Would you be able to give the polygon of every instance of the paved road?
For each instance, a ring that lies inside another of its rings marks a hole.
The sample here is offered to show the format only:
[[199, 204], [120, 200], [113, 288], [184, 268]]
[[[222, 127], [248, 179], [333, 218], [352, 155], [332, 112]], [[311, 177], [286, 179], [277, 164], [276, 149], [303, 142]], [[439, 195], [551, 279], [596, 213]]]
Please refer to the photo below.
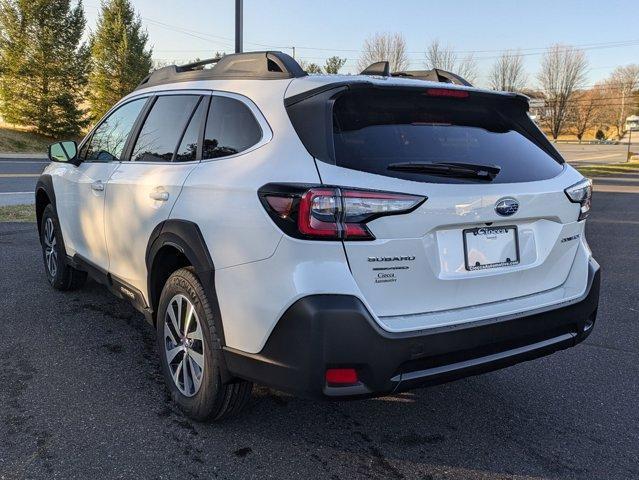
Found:
[[[0, 153], [0, 206], [16, 204], [33, 203], [33, 191], [38, 177], [47, 164], [47, 160], [41, 157], [35, 157], [27, 155], [22, 155], [18, 158], [14, 157], [9, 157]], [[572, 163], [611, 163], [625, 161], [627, 145], [587, 145], [557, 144], [556, 146], [568, 161]], [[639, 144], [635, 150], [639, 151]]]
[[366, 401], [329, 403], [299, 399], [262, 388], [255, 390], [253, 402], [242, 417], [219, 424], [197, 424], [183, 417], [168, 400], [157, 366], [152, 331], [128, 304], [114, 298], [94, 282], [78, 293], [53, 292], [44, 279], [35, 228], [33, 224], [0, 224], [0, 386], [0, 479], [164, 478], [447, 479], [639, 479], [639, 296], [639, 193], [596, 193], [594, 212], [588, 227], [588, 238], [604, 272], [598, 324], [588, 341], [575, 348], [496, 372], [406, 394]]
[[[33, 203], [33, 191], [38, 177], [48, 162], [45, 158], [26, 155], [9, 157], [5, 154], [0, 153], [0, 205], [6, 205], [28, 203]], [[625, 161], [627, 145], [587, 145], [557, 144], [556, 146], [568, 161], [572, 163], [611, 163]], [[639, 143], [635, 149], [639, 152]]]
[[[574, 164], [588, 164], [625, 162], [627, 157], [628, 148], [628, 144], [610, 145], [599, 145], [575, 144], [557, 143], [555, 146], [567, 161]], [[635, 152], [639, 152], [639, 143], [632, 142], [631, 151]]]
[[45, 158], [29, 156], [12, 157], [0, 155], [0, 206], [7, 205], [26, 204], [34, 202], [34, 192], [37, 179], [48, 163]]

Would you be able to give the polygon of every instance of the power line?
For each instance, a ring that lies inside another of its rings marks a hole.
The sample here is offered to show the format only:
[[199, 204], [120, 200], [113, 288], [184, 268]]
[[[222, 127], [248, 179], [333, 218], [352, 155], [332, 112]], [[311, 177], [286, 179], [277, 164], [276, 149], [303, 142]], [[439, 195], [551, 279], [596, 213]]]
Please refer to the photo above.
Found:
[[[545, 46], [547, 47], [532, 47], [512, 49], [455, 50], [456, 49], [449, 50], [453, 53], [462, 54], [500, 53], [500, 55], [492, 56], [480, 56], [475, 58], [479, 60], [484, 59], [500, 58], [503, 55], [515, 57], [542, 55], [554, 47]], [[218, 40], [218, 43], [226, 46], [230, 48], [234, 39], [175, 25], [154, 19], [142, 15], [141, 18], [154, 25], [165, 28], [206, 41], [211, 41]], [[634, 39], [630, 40], [612, 41], [604, 42], [579, 44], [559, 46], [559, 50], [568, 50], [573, 48], [577, 48], [583, 50], [592, 50], [625, 47], [639, 45], [639, 39]], [[299, 45], [295, 44], [295, 48], [299, 49], [321, 51], [363, 53], [363, 49], [353, 49], [318, 47]], [[291, 45], [277, 45], [268, 43], [245, 41], [245, 43], [262, 47], [284, 49], [292, 49]], [[421, 51], [406, 51], [405, 54], [416, 55], [424, 55], [425, 50]], [[91, 4], [84, 5], [94, 8], [99, 8], [98, 6]], [[347, 58], [347, 60], [359, 60], [354, 58]], [[220, 39], [229, 43], [219, 42]], [[324, 59], [327, 57], [320, 57]]]

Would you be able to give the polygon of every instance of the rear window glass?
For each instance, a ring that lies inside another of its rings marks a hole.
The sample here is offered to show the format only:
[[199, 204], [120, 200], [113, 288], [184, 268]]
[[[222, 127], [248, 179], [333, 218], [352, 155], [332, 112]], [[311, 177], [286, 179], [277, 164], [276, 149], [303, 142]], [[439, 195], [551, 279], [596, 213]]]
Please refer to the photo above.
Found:
[[262, 134], [260, 126], [250, 110], [245, 104], [235, 99], [223, 96], [213, 96], [211, 102], [204, 138], [202, 159], [208, 159], [219, 158], [239, 153], [249, 148], [259, 142]]
[[351, 169], [411, 180], [444, 183], [474, 183], [481, 180], [411, 172], [391, 171], [388, 165], [407, 162], [426, 163], [444, 163], [448, 162], [497, 165], [502, 169], [492, 183], [503, 183], [533, 181], [553, 178], [564, 168], [526, 133], [527, 127], [521, 123], [530, 121], [521, 106], [518, 113], [513, 107], [502, 106], [505, 102], [490, 102], [470, 97], [460, 98], [432, 97], [421, 91], [364, 89], [345, 92], [335, 102], [333, 110], [333, 132], [335, 165]]

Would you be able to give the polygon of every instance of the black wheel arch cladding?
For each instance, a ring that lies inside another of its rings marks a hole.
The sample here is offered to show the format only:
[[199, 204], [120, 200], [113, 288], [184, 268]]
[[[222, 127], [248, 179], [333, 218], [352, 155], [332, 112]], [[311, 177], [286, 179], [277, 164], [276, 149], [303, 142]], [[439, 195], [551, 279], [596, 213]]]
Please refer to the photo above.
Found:
[[39, 235], [41, 232], [41, 225], [42, 215], [47, 204], [51, 204], [57, 217], [56, 200], [52, 177], [48, 174], [41, 174], [36, 184], [35, 193], [36, 221]]
[[215, 316], [216, 325], [220, 339], [224, 342], [224, 334], [219, 306], [215, 289], [215, 268], [205, 241], [197, 224], [186, 220], [172, 219], [163, 222], [156, 226], [150, 237], [146, 250], [147, 284], [150, 308], [154, 310], [153, 315], [155, 316], [163, 285], [157, 285], [153, 277], [155, 264], [159, 252], [166, 247], [170, 247], [183, 256], [194, 269], [208, 296]]

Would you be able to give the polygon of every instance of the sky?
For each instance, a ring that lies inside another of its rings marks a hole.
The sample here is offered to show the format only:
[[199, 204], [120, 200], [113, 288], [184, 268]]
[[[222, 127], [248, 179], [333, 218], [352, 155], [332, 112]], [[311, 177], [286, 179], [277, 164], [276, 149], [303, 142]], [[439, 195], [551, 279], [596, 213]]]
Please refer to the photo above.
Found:
[[[606, 77], [616, 66], [639, 62], [639, 5], [634, 2], [611, 0], [606, 1], [546, 0], [527, 1], [477, 0], [432, 1], [426, 0], [244, 0], [244, 51], [278, 49], [291, 54], [294, 45], [296, 58], [322, 65], [327, 57], [334, 55], [349, 59], [340, 73], [357, 73], [357, 60], [365, 38], [375, 33], [398, 32], [405, 37], [411, 70], [424, 68], [424, 52], [431, 41], [436, 40], [445, 45], [449, 45], [462, 56], [472, 51], [480, 68], [479, 86], [487, 86], [487, 74], [496, 57], [504, 50], [521, 49], [530, 84], [535, 85], [535, 78], [544, 49], [555, 43], [574, 45], [584, 49], [589, 62], [588, 83], [592, 84]], [[184, 62], [190, 59], [211, 57], [217, 51], [231, 53], [234, 49], [234, 0], [131, 0], [148, 32], [154, 58], [166, 62]], [[84, 0], [89, 29], [94, 29], [100, 0]]]

